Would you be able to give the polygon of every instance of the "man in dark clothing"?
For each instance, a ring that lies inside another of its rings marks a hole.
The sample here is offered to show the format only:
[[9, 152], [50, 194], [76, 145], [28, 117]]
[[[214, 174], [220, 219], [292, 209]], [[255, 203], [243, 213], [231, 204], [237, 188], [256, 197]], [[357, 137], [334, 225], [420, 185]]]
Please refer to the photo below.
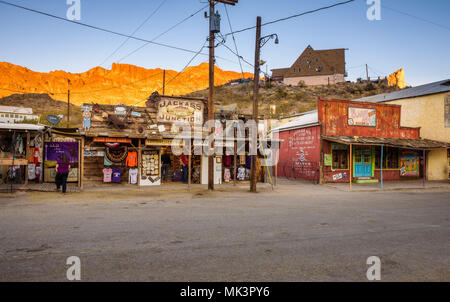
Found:
[[183, 176], [182, 181], [183, 179], [183, 183], [188, 183], [188, 160], [187, 156], [183, 153], [180, 157], [180, 163], [182, 167]]
[[169, 168], [171, 164], [170, 149], [169, 149], [165, 151], [165, 152], [161, 157], [161, 164], [162, 162], [161, 169], [161, 178], [163, 178], [164, 176], [164, 180], [167, 181], [169, 176]]
[[65, 153], [63, 153], [61, 157], [58, 160], [55, 168], [56, 174], [55, 181], [57, 188], [56, 190], [59, 191], [59, 190], [62, 185], [62, 193], [65, 194], [66, 192], [67, 180], [70, 168], [70, 164], [68, 159]]

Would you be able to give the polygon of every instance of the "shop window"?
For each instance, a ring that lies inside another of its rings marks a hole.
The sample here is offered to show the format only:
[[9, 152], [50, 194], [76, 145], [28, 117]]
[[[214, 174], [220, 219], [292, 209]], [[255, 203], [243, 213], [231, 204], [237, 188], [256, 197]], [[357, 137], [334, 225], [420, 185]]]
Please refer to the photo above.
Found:
[[335, 169], [348, 169], [348, 159], [347, 150], [333, 150], [333, 164], [332, 168]]
[[[398, 169], [399, 167], [398, 154], [398, 150], [399, 149], [395, 148], [384, 147], [383, 152], [383, 169]], [[375, 152], [375, 168], [377, 169], [381, 169], [381, 147], [376, 147]]]
[[296, 68], [293, 68], [293, 72], [295, 73], [296, 72]]

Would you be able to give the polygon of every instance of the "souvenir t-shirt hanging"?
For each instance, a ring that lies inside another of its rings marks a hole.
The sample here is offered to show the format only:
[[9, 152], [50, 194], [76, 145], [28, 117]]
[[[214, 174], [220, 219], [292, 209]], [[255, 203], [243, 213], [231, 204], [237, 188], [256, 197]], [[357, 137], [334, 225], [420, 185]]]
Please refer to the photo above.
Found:
[[132, 168], [130, 169], [129, 170], [129, 183], [132, 184], [137, 184], [138, 170], [137, 168]]
[[35, 168], [36, 168], [35, 164], [28, 164], [28, 179], [30, 180], [34, 180], [36, 177], [36, 172]]
[[113, 163], [108, 160], [106, 156], [104, 158], [104, 166], [111, 166]]
[[229, 168], [225, 168], [224, 171], [224, 182], [228, 183], [229, 182], [230, 182], [231, 175], [230, 170]]
[[137, 152], [135, 151], [131, 151], [133, 152], [128, 152], [128, 155], [126, 161], [126, 166], [129, 167], [136, 167], [137, 165]]
[[243, 167], [239, 167], [238, 170], [237, 175], [237, 179], [239, 180], [243, 180], [245, 179], [246, 169]]
[[119, 183], [121, 182], [121, 178], [122, 170], [121, 168], [114, 168], [112, 172], [112, 182], [115, 183]]
[[104, 179], [103, 177], [103, 182], [108, 183], [110, 183], [112, 179], [112, 174], [113, 172], [111, 168], [105, 168], [104, 170], [103, 168]]

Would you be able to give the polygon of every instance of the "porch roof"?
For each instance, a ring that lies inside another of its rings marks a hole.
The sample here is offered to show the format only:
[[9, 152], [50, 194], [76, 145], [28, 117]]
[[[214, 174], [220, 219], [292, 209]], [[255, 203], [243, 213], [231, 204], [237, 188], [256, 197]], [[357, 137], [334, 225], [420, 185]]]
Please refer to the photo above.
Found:
[[407, 149], [415, 149], [426, 150], [433, 149], [448, 148], [450, 144], [443, 142], [425, 139], [402, 139], [390, 138], [368, 137], [359, 137], [355, 136], [351, 137], [345, 136], [330, 136], [322, 135], [321, 137], [322, 139], [340, 143], [345, 144], [375, 145], [382, 145], [391, 147], [395, 147]]

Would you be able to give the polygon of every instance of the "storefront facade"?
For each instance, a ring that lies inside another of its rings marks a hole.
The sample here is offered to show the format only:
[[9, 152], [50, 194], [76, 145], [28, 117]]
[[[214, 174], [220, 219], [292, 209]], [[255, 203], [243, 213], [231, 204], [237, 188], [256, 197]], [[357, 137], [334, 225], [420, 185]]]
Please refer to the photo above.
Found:
[[420, 128], [400, 127], [400, 106], [396, 105], [379, 104], [334, 100], [319, 99], [317, 111], [299, 118], [275, 130], [280, 132], [280, 138], [285, 138], [280, 147], [280, 162], [278, 176], [286, 176], [291, 170], [298, 174], [299, 178], [311, 179], [304, 167], [313, 167], [309, 173], [313, 175], [312, 179], [321, 183], [330, 182], [355, 182], [359, 183], [422, 178], [427, 156], [430, 151], [440, 148], [446, 148], [447, 143], [420, 139]]

